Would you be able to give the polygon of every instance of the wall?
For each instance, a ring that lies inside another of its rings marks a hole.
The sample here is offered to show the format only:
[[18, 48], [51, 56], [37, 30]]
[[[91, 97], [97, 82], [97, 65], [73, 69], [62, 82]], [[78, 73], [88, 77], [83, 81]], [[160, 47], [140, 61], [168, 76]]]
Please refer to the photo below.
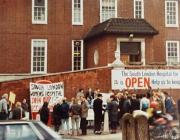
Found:
[[0, 97], [1, 97], [3, 93], [8, 93], [11, 91], [13, 91], [17, 96], [16, 101], [22, 101], [24, 97], [25, 98], [29, 101], [29, 83], [32, 82], [36, 82], [36, 81], [44, 79], [49, 80], [53, 82], [64, 82], [64, 88], [65, 96], [69, 99], [76, 95], [77, 91], [81, 88], [83, 88], [86, 92], [89, 86], [90, 87], [93, 89], [100, 88], [102, 92], [108, 92], [111, 86], [111, 73], [110, 68], [98, 68], [100, 69], [95, 69], [83, 71], [75, 72], [62, 73], [50, 76], [39, 77], [26, 79], [13, 81], [5, 82], [1, 82], [0, 85]]
[[[93, 26], [99, 23], [100, 19], [99, 12], [99, 0], [84, 0], [84, 25], [80, 26], [72, 26], [71, 19], [72, 21], [71, 13], [72, 7], [71, 0], [48, 0], [48, 25], [40, 25], [32, 24], [31, 19], [31, 0], [0, 0], [0, 63], [0, 73], [30, 73], [31, 61], [31, 39], [39, 38], [43, 38], [48, 39], [48, 73], [51, 73], [71, 70], [71, 43], [72, 39], [82, 39], [89, 30]], [[145, 10], [145, 19], [150, 23], [158, 30], [160, 34], [153, 38], [153, 47], [151, 47], [152, 52], [151, 56], [153, 56], [152, 61], [163, 62], [165, 61], [165, 40], [179, 40], [180, 33], [179, 28], [165, 28], [165, 12], [164, 8], [165, 2], [164, 0], [155, 0], [147, 1], [149, 0], [144, 0]], [[133, 0], [118, 0], [118, 17], [127, 18], [133, 18]], [[107, 55], [114, 55], [115, 54], [106, 54], [110, 52], [108, 47], [106, 52], [103, 57], [106, 59]], [[110, 56], [110, 60], [106, 60], [108, 63], [112, 61], [113, 56]], [[64, 58], [66, 58], [66, 63], [63, 62]], [[160, 56], [158, 52], [162, 52]], [[179, 15], [179, 21], [180, 19], [180, 13]]]
[[[120, 35], [115, 35], [107, 34], [105, 35], [100, 36], [97, 38], [93, 38], [85, 42], [85, 50], [86, 54], [84, 55], [86, 56], [85, 63], [86, 61], [85, 65], [86, 67], [84, 68], [92, 68], [96, 67], [107, 66], [107, 65], [112, 63], [115, 59], [114, 52], [116, 51], [117, 45], [117, 38], [127, 38], [128, 40], [128, 36]], [[153, 39], [157, 37], [155, 36], [138, 36], [136, 34], [134, 38], [144, 38], [145, 40], [145, 57], [146, 63], [147, 65], [154, 62], [154, 52], [153, 46], [154, 48]], [[99, 54], [99, 61], [98, 65], [95, 65], [94, 62], [94, 54], [95, 50], [98, 50]]]
[[[65, 95], [68, 99], [69, 100], [76, 95], [77, 91], [81, 88], [83, 88], [86, 92], [89, 87], [93, 89], [99, 88], [102, 92], [107, 93], [111, 88], [111, 68], [106, 67], [102, 68], [87, 70], [76, 72], [59, 73], [59, 74], [43, 76], [34, 78], [30, 78], [26, 79], [12, 81], [6, 82], [1, 82], [0, 85], [0, 98], [4, 93], [8, 93], [11, 91], [15, 93], [16, 93], [17, 97], [16, 96], [16, 101], [22, 101], [25, 97], [29, 103], [29, 96], [30, 98], [29, 91], [29, 86], [30, 82], [36, 82], [36, 81], [44, 79], [49, 80], [53, 82], [64, 82], [64, 89]], [[177, 101], [180, 97], [179, 92], [180, 94], [180, 89], [166, 89], [167, 92]], [[126, 67], [126, 69], [142, 69], [143, 67]], [[140, 90], [135, 92], [137, 93], [141, 93], [146, 91]], [[144, 67], [145, 70], [146, 69], [153, 69], [153, 67]], [[155, 70], [158, 67], [154, 67]], [[165, 69], [162, 66], [161, 69]]]

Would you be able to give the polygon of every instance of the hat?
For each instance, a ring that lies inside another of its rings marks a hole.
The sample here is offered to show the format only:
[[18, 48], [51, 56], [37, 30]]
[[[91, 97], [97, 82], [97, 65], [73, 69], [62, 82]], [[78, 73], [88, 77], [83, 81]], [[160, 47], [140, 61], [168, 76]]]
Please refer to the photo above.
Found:
[[97, 97], [102, 97], [102, 94], [98, 94]]

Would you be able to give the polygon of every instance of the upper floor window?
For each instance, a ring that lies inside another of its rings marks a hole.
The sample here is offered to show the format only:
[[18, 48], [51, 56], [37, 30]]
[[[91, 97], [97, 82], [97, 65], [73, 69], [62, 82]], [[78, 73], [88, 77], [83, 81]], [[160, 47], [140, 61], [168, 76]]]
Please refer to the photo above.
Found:
[[47, 24], [47, 0], [32, 0], [32, 23], [35, 24]]
[[134, 18], [144, 18], [144, 0], [134, 0]]
[[42, 74], [47, 72], [47, 40], [45, 39], [32, 39], [31, 46], [31, 73], [36, 74]]
[[171, 0], [166, 0], [165, 3], [165, 19], [166, 27], [178, 27], [178, 1], [173, 0], [169, 1]]
[[117, 17], [117, 0], [100, 0], [100, 22], [102, 22], [108, 20], [108, 19]]
[[73, 40], [72, 43], [72, 70], [82, 70], [83, 68], [83, 41], [81, 40]]
[[72, 0], [72, 24], [75, 25], [83, 25], [83, 0]]
[[179, 42], [177, 41], [166, 41], [166, 60], [168, 65], [174, 65], [179, 63], [180, 62], [179, 53]]

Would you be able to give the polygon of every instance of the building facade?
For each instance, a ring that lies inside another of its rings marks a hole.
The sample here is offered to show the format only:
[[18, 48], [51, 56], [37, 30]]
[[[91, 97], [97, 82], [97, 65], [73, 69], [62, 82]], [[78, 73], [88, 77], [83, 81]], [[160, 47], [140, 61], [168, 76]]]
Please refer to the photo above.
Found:
[[112, 64], [115, 59], [115, 51], [119, 52], [121, 61], [126, 65], [136, 65], [140, 66], [149, 65], [180, 65], [180, 53], [179, 44], [180, 40], [179, 19], [179, 0], [119, 0], [15, 0], [0, 0], [0, 74], [43, 74], [67, 71], [73, 71], [97, 67], [106, 66]]

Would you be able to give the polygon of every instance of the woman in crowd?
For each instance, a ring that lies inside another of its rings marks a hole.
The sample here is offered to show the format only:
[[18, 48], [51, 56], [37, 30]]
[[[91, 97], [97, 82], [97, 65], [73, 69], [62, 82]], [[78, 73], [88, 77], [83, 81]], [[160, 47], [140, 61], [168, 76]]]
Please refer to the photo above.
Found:
[[47, 125], [48, 123], [49, 117], [49, 113], [48, 102], [44, 102], [43, 106], [42, 107], [39, 111], [40, 116], [40, 120], [45, 124]]
[[111, 126], [111, 128], [112, 132], [110, 133], [116, 133], [118, 121], [118, 108], [119, 106], [115, 96], [113, 95], [111, 95], [110, 98], [110, 102], [108, 103], [109, 117], [110, 122]]
[[25, 114], [21, 106], [21, 103], [20, 102], [16, 102], [16, 104], [12, 114], [12, 119], [15, 120], [20, 120], [24, 118], [25, 116]]
[[80, 119], [81, 111], [81, 106], [82, 105], [78, 104], [78, 99], [74, 98], [73, 97], [72, 102], [70, 109], [70, 115], [71, 113], [70, 117], [71, 115], [72, 127], [72, 134], [73, 136], [75, 131], [75, 127], [76, 125], [77, 135], [80, 135], [79, 130]]

